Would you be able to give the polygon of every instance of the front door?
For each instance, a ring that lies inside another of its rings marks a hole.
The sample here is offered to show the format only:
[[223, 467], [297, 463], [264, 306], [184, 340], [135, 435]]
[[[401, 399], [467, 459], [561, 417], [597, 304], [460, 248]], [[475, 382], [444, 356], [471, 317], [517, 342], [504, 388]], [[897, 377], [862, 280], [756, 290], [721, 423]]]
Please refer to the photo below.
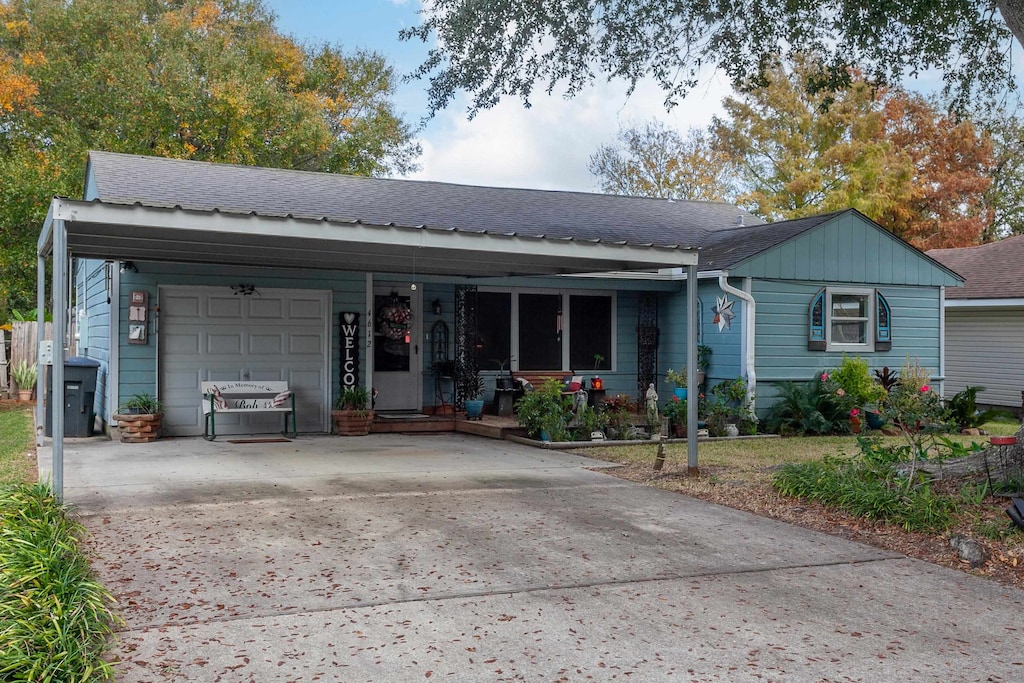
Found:
[[408, 284], [398, 285], [377, 284], [374, 288], [373, 319], [373, 365], [372, 384], [377, 393], [375, 408], [379, 410], [420, 410], [422, 405], [421, 303], [422, 299], [420, 289], [412, 290]]

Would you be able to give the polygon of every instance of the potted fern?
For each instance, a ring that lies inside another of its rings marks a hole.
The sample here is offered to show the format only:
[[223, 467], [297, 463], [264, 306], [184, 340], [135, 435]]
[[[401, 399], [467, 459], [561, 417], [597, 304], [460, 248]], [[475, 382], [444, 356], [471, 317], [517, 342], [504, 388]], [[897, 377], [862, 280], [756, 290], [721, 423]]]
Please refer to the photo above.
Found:
[[119, 406], [117, 414], [112, 416], [117, 425], [119, 440], [125, 443], [146, 443], [154, 441], [159, 438], [162, 426], [163, 406], [159, 400], [147, 393], [140, 393], [132, 396]]
[[369, 392], [362, 386], [345, 388], [335, 401], [334, 408], [331, 413], [335, 433], [344, 436], [363, 436], [369, 434], [374, 417], [374, 411], [370, 409], [370, 401]]
[[17, 385], [17, 393], [19, 401], [30, 401], [37, 378], [37, 366], [28, 364], [26, 360], [21, 360], [19, 363], [13, 366], [11, 372], [12, 378]]

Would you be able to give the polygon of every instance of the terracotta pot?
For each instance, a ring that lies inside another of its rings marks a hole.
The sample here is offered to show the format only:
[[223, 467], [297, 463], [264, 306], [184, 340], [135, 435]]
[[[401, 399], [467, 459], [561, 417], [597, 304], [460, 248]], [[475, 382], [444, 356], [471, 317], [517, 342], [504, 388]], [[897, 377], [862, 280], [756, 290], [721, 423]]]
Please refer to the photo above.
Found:
[[335, 434], [343, 436], [361, 436], [369, 434], [374, 417], [374, 412], [365, 410], [355, 410], [347, 409], [345, 410], [332, 410], [331, 412]]
[[861, 433], [861, 421], [859, 416], [851, 416], [849, 420], [850, 428], [852, 433], [857, 434]]
[[124, 443], [147, 443], [159, 439], [162, 426], [162, 413], [156, 414], [114, 414], [113, 418], [117, 424], [119, 440]]
[[33, 392], [30, 388], [29, 390], [18, 390], [17, 392], [18, 400], [24, 402], [31, 401]]

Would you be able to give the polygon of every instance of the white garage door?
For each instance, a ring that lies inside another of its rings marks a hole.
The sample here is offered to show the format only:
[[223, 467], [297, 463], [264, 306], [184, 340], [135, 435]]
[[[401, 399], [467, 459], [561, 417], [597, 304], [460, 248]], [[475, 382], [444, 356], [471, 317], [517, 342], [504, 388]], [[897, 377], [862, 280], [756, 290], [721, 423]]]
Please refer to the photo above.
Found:
[[[164, 430], [166, 434], [182, 436], [203, 434], [203, 422], [200, 397], [200, 381], [282, 380], [295, 390], [299, 432], [326, 432], [329, 428], [329, 327], [330, 291], [262, 289], [249, 296], [237, 295], [228, 287], [174, 287], [159, 288], [159, 334], [161, 397], [165, 405]], [[282, 419], [280, 414], [240, 414], [217, 418], [217, 434], [248, 434], [280, 432]]]

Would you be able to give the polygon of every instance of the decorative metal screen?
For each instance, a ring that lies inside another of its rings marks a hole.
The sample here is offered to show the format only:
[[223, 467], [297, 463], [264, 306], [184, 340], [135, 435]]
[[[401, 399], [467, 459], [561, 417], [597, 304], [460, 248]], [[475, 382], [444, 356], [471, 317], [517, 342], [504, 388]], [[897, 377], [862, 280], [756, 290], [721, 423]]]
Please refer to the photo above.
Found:
[[638, 305], [637, 339], [638, 353], [637, 384], [639, 401], [644, 396], [649, 384], [657, 382], [657, 357], [659, 336], [657, 295], [650, 293], [640, 294]]
[[466, 383], [478, 373], [478, 364], [476, 343], [477, 339], [477, 287], [473, 285], [456, 285], [455, 291], [455, 404], [457, 409], [463, 409], [467, 393], [476, 393], [471, 390], [467, 392]]

